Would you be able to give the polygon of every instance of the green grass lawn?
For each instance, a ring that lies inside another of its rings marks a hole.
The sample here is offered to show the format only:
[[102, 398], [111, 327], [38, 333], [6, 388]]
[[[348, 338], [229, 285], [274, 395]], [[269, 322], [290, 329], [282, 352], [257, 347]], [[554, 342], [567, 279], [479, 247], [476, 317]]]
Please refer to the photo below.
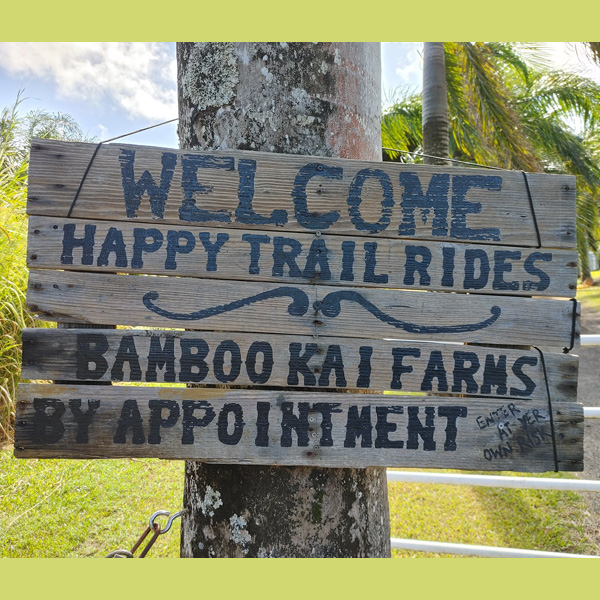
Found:
[[[101, 557], [118, 548], [129, 549], [145, 529], [149, 516], [159, 508], [174, 512], [181, 508], [184, 476], [183, 461], [137, 460], [16, 460], [10, 451], [3, 451], [0, 456], [0, 557]], [[389, 487], [391, 536], [436, 541], [492, 545], [577, 553], [594, 553], [593, 546], [586, 540], [582, 524], [585, 510], [581, 496], [576, 493], [393, 483]], [[177, 557], [179, 553], [179, 525], [176, 520], [176, 525], [156, 542], [150, 553], [152, 557]], [[393, 552], [394, 556], [424, 556], [413, 552]]]
[[[577, 298], [582, 304], [583, 311], [595, 311], [600, 312], [600, 286], [592, 286], [590, 287], [578, 287], [577, 292]], [[594, 271], [592, 274], [592, 278], [596, 280], [600, 279], [600, 271]]]
[[[580, 554], [596, 554], [594, 547], [586, 538], [583, 526], [584, 504], [581, 495], [571, 492], [539, 490], [515, 490], [511, 489], [421, 484], [389, 483], [391, 535], [395, 537], [434, 541], [529, 549]], [[452, 556], [403, 551], [399, 552], [393, 551], [394, 556]], [[571, 477], [566, 474], [532, 474], [537, 477]], [[515, 475], [507, 472], [503, 475]]]
[[[151, 514], [160, 509], [175, 512], [181, 508], [183, 483], [183, 461], [133, 460], [46, 460], [38, 459], [16, 460], [10, 451], [2, 451], [0, 455], [0, 557], [102, 557], [116, 549], [130, 549], [146, 528]], [[179, 524], [157, 540], [149, 555], [155, 557], [177, 557], [179, 553]]]

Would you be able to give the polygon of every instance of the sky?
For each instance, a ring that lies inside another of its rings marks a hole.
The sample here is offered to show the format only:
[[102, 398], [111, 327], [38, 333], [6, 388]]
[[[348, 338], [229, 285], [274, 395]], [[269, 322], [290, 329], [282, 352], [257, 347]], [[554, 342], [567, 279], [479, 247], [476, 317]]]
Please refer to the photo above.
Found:
[[[1, 42], [0, 47], [0, 108], [13, 105], [20, 89], [25, 99], [19, 109], [22, 113], [35, 109], [66, 113], [74, 117], [88, 135], [103, 140], [177, 117], [175, 43], [165, 42]], [[389, 103], [396, 88], [406, 86], [419, 91], [421, 87], [421, 60], [422, 44], [411, 42], [383, 42], [382, 47], [382, 97], [384, 104]], [[576, 69], [600, 82], [600, 69], [587, 61], [584, 53], [578, 45], [557, 42], [544, 44], [554, 67]], [[177, 147], [176, 122], [128, 138], [129, 143], [171, 147]]]

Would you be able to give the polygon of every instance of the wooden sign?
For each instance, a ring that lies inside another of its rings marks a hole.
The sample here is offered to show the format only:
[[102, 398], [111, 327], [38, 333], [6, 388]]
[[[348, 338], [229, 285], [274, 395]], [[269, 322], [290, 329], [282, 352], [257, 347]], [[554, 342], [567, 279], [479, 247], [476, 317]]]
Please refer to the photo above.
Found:
[[[374, 465], [509, 470], [582, 469], [581, 407], [575, 403], [578, 360], [567, 353], [579, 342], [579, 306], [576, 301], [575, 180], [570, 176], [382, 163], [237, 151], [203, 152], [34, 140], [31, 152], [27, 211], [30, 216], [27, 305], [40, 318], [54, 322], [138, 327], [143, 329], [25, 330], [23, 377], [73, 382], [73, 386], [22, 385], [17, 406], [16, 456], [124, 457], [141, 456], [238, 463], [360, 467]], [[96, 386], [110, 382], [198, 384], [207, 388]], [[442, 395], [431, 398], [397, 396], [403, 392]], [[360, 394], [340, 392], [393, 392], [397, 395]], [[228, 392], [213, 386], [253, 388]]]
[[[320, 157], [237, 151], [191, 152], [118, 144], [102, 145], [93, 158], [97, 144], [34, 140], [31, 149], [27, 211], [30, 215], [141, 222], [235, 228], [259, 228], [283, 232], [315, 232], [378, 237], [443, 240], [504, 245], [575, 249], [575, 178], [571, 176], [386, 163], [377, 163]], [[68, 213], [77, 196], [72, 215]]]
[[152, 326], [208, 330], [348, 337], [390, 338], [459, 341], [479, 343], [532, 344], [557, 348], [571, 347], [579, 336], [577, 316], [578, 306], [573, 302], [559, 300], [416, 292], [367, 288], [334, 288], [311, 285], [292, 285], [204, 280], [188, 278], [142, 277], [39, 270], [30, 272], [27, 300], [31, 309], [42, 318], [55, 321]]
[[560, 470], [581, 470], [582, 464], [583, 409], [574, 403], [560, 403], [551, 410], [546, 402], [482, 400], [459, 398], [436, 398], [424, 400], [413, 397], [370, 395], [188, 389], [29, 385], [21, 384], [14, 453], [19, 457], [93, 458], [146, 457], [200, 459], [205, 462], [345, 467], [391, 466], [533, 471]]
[[578, 359], [571, 355], [544, 353], [548, 387], [539, 351], [424, 342], [292, 336], [180, 331], [25, 329], [23, 333], [23, 377], [34, 379], [91, 382], [100, 381], [153, 382], [257, 386], [296, 387], [322, 389], [360, 389], [461, 394], [547, 401], [549, 392], [553, 402], [576, 402]]
[[575, 297], [577, 277], [577, 255], [574, 251], [436, 242], [361, 238], [356, 236], [322, 235], [249, 230], [223, 229], [203, 227], [174, 227], [157, 222], [147, 226], [137, 223], [34, 217], [29, 220], [28, 264], [29, 268], [150, 274], [221, 279], [291, 283], [308, 283], [448, 291], [509, 295]]

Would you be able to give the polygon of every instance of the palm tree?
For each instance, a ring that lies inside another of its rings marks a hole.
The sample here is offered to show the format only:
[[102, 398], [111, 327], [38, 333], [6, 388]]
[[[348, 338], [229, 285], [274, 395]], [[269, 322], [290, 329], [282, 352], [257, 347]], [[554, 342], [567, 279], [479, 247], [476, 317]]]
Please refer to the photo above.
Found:
[[[594, 249], [600, 236], [600, 218], [598, 212], [598, 201], [600, 197], [600, 176], [598, 138], [600, 123], [600, 85], [576, 74], [552, 70], [536, 46], [527, 44], [467, 42], [445, 42], [444, 47], [445, 69], [449, 118], [449, 157], [479, 164], [526, 171], [570, 173], [578, 177], [578, 245], [582, 275], [589, 278], [588, 250]], [[383, 146], [411, 152], [425, 151], [425, 131], [418, 128], [420, 95], [400, 90], [397, 102], [385, 112], [382, 124]], [[398, 160], [399, 152], [385, 151], [384, 159]], [[428, 101], [423, 97], [423, 113]]]
[[426, 164], [446, 164], [449, 153], [449, 127], [447, 89], [444, 46], [444, 42], [425, 42], [423, 50], [423, 91], [422, 114], [423, 147]]

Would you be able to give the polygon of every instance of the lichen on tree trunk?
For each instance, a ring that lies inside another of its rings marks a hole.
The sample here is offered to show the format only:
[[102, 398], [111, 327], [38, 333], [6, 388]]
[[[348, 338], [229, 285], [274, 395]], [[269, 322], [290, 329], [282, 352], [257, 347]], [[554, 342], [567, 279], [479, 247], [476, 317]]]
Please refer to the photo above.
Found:
[[[379, 43], [191, 43], [177, 43], [180, 147], [187, 149], [242, 149], [381, 161], [380, 106], [380, 52]], [[182, 557], [385, 557], [390, 555], [389, 516], [385, 470], [380, 468], [360, 469], [338, 469], [233, 465], [213, 465], [187, 461], [186, 466], [181, 548]]]

